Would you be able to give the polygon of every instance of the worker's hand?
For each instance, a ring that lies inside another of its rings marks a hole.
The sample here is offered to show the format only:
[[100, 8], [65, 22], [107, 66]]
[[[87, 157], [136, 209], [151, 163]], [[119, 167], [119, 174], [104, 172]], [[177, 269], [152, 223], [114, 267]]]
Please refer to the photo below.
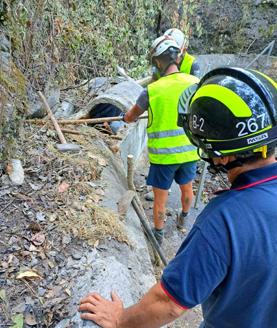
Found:
[[80, 301], [80, 305], [78, 310], [82, 312], [81, 317], [83, 319], [93, 321], [101, 327], [104, 328], [119, 328], [118, 324], [122, 315], [124, 310], [123, 307], [123, 303], [116, 293], [112, 292], [111, 295], [112, 301], [107, 300], [98, 294], [96, 293], [92, 293], [88, 295]]
[[144, 113], [144, 109], [143, 111], [139, 106], [135, 104], [131, 109], [124, 114], [124, 122], [129, 123], [131, 123], [137, 121], [138, 117], [142, 114]]

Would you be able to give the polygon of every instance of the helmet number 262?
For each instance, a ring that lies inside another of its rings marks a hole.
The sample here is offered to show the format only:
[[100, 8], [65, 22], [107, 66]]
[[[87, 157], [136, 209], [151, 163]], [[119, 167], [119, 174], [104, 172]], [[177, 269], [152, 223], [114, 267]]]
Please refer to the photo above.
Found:
[[259, 120], [261, 120], [260, 123], [261, 128], [263, 129], [265, 124], [265, 113], [262, 114], [257, 116], [257, 118], [251, 118], [245, 122], [246, 121], [241, 121], [236, 124], [236, 128], [240, 129], [238, 135], [239, 137], [242, 136], [248, 135], [249, 133], [253, 133], [259, 130], [259, 126], [257, 122]]

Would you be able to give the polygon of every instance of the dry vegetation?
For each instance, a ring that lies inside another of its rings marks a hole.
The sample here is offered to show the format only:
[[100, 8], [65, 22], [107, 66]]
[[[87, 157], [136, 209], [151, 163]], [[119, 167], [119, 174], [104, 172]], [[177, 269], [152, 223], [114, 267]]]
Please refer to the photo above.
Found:
[[68, 141], [80, 144], [83, 149], [77, 154], [63, 154], [58, 152], [55, 147], [57, 140], [53, 131], [47, 124], [42, 127], [25, 125], [25, 139], [29, 142], [21, 141], [19, 145], [21, 154], [24, 158], [25, 180], [23, 186], [13, 186], [5, 174], [1, 177], [0, 200], [0, 233], [1, 237], [0, 246], [0, 322], [5, 327], [11, 325], [22, 328], [23, 323], [38, 327], [51, 327], [68, 314], [66, 309], [74, 286], [74, 278], [80, 274], [80, 260], [85, 253], [85, 248], [98, 249], [104, 240], [110, 239], [130, 245], [122, 222], [117, 214], [101, 206], [101, 201], [105, 195], [105, 191], [101, 178], [102, 169], [108, 164], [105, 148], [106, 136], [91, 127], [81, 127], [86, 136], [78, 135], [72, 138], [68, 137]]

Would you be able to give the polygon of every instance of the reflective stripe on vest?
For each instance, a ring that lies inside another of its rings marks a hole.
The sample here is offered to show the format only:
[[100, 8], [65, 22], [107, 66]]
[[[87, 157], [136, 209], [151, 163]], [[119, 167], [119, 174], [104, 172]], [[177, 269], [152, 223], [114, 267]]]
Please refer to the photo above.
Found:
[[175, 130], [172, 130], [157, 132], [148, 133], [148, 137], [149, 139], [160, 138], [172, 137], [174, 136], [185, 135], [185, 133], [183, 129], [179, 129]]
[[183, 129], [177, 126], [178, 113], [177, 108], [180, 95], [185, 89], [191, 85], [200, 82], [196, 77], [190, 75], [179, 73], [175, 73], [162, 77], [157, 81], [148, 85], [149, 107], [148, 114], [149, 115], [147, 132], [148, 134], [148, 150], [150, 163], [157, 164], [178, 164], [197, 160], [199, 159], [195, 147], [190, 142]]
[[187, 145], [189, 146], [182, 146], [170, 148], [152, 148], [148, 147], [148, 152], [152, 154], [172, 154], [185, 152], [192, 151], [196, 149], [197, 148], [192, 145]]
[[195, 62], [195, 57], [191, 55], [190, 55], [186, 52], [184, 57], [181, 63], [180, 68], [180, 72], [182, 73], [191, 74], [191, 70], [194, 60]]

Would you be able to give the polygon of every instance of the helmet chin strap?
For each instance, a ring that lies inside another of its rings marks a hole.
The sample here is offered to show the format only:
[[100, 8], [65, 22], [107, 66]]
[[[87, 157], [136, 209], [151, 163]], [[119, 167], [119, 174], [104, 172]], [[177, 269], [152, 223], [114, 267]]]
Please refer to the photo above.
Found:
[[217, 173], [221, 172], [224, 173], [228, 173], [228, 171], [234, 168], [243, 166], [243, 161], [240, 159], [236, 159], [233, 161], [229, 162], [226, 164], [225, 165], [221, 164], [215, 164], [212, 158], [204, 158], [200, 155], [199, 148], [198, 149], [198, 154], [201, 159], [209, 163], [210, 164], [209, 168], [209, 172], [214, 174]]
[[243, 166], [243, 162], [239, 159], [237, 159], [235, 160], [230, 162], [225, 165], [222, 165], [226, 171], [228, 171], [232, 169], [237, 167], [241, 167]]

